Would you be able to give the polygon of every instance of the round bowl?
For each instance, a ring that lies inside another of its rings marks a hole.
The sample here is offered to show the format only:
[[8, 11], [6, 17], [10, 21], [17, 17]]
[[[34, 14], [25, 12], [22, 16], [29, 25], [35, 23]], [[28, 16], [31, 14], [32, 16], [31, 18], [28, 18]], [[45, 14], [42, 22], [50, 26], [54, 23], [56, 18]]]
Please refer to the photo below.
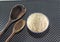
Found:
[[27, 26], [30, 31], [34, 33], [41, 33], [47, 30], [49, 25], [49, 20], [47, 16], [42, 13], [33, 13], [30, 15], [29, 16], [27, 19]]

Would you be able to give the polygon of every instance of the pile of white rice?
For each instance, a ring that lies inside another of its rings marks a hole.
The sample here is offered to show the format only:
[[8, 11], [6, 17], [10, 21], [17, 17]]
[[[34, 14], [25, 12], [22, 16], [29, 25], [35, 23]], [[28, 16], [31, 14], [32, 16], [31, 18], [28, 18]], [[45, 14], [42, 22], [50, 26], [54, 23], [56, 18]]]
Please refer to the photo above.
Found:
[[32, 31], [33, 32], [39, 33], [44, 31], [48, 28], [49, 22], [49, 21], [47, 17], [48, 16], [43, 15], [45, 14], [39, 13], [33, 13], [28, 17], [27, 21], [27, 25], [28, 29]]

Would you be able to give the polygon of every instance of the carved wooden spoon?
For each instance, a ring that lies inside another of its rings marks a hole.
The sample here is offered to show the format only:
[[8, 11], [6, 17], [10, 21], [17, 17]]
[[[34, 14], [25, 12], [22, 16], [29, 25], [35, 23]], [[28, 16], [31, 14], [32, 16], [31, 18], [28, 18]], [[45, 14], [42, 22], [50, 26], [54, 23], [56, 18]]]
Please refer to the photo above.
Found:
[[17, 21], [14, 26], [11, 34], [6, 40], [5, 42], [9, 42], [10, 39], [18, 32], [22, 30], [25, 25], [25, 20], [21, 19], [22, 20]]

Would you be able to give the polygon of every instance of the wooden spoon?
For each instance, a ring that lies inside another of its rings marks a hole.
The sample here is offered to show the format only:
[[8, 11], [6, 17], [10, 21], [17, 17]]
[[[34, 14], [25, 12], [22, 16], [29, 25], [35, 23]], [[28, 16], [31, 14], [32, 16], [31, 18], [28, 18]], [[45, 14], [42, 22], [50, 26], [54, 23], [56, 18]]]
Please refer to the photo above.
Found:
[[27, 9], [23, 6], [25, 5], [19, 4], [18, 4], [14, 6], [11, 11], [9, 17], [9, 19], [3, 30], [0, 31], [0, 36], [4, 33], [5, 29], [7, 29], [11, 23], [12, 23], [18, 20], [25, 14], [26, 10]]
[[10, 39], [18, 32], [22, 30], [25, 25], [25, 20], [21, 19], [22, 20], [17, 21], [14, 26], [11, 34], [6, 40], [5, 42], [9, 42]]

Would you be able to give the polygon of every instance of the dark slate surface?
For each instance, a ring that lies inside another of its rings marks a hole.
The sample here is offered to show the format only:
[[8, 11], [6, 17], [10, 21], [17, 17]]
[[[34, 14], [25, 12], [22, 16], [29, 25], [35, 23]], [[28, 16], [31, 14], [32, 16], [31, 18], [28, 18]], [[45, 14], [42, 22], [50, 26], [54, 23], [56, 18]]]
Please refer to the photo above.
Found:
[[[10, 12], [10, 11], [13, 6], [13, 5], [18, 4], [24, 4], [27, 9], [26, 15], [22, 18], [26, 20], [27, 20], [27, 17], [32, 13], [37, 12], [41, 12], [45, 14], [45, 16], [46, 14], [49, 19], [50, 23], [49, 28], [46, 33], [42, 34], [43, 35], [39, 34], [35, 34], [30, 32], [27, 28], [27, 26], [25, 26], [23, 30], [15, 35], [10, 41], [11, 42], [60, 42], [60, 0], [47, 0], [33, 1], [35, 0], [31, 1], [33, 0], [26, 1], [28, 0], [19, 2], [18, 1], [16, 2], [17, 1], [13, 2], [0, 2], [0, 26], [1, 30], [0, 28], [1, 31], [2, 29], [7, 22]], [[13, 23], [8, 29], [0, 38], [0, 42], [4, 42], [11, 33], [12, 27], [13, 29]]]

